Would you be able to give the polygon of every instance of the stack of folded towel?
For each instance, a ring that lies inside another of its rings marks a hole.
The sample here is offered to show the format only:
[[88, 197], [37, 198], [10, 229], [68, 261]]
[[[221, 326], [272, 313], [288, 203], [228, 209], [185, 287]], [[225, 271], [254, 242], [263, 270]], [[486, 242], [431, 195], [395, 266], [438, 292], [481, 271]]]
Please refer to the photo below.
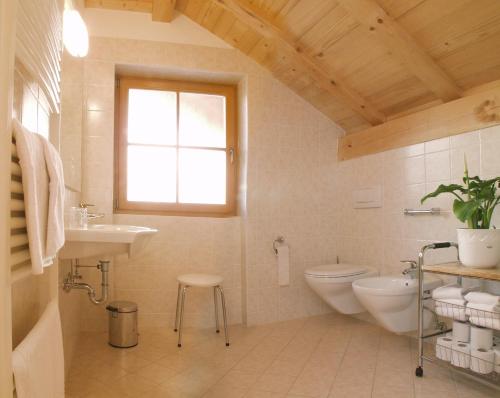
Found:
[[466, 311], [466, 315], [469, 316], [469, 321], [476, 325], [494, 329], [500, 330], [500, 297], [489, 293], [481, 292], [471, 292], [465, 295], [465, 298], [467, 302]]
[[477, 287], [465, 288], [454, 284], [450, 284], [435, 289], [432, 293], [432, 297], [435, 301], [436, 306], [435, 311], [439, 315], [462, 321], [466, 321], [466, 300], [463, 296], [476, 288]]

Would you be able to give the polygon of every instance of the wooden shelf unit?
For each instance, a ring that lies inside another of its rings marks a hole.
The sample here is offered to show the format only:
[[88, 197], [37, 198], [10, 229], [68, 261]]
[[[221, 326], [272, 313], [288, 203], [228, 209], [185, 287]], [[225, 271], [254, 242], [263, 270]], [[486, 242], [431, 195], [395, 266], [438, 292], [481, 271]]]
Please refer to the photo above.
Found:
[[496, 281], [500, 281], [500, 271], [499, 267], [495, 268], [486, 269], [466, 267], [462, 265], [458, 262], [452, 262], [450, 263], [446, 263], [435, 265], [422, 265], [422, 271], [426, 272], [449, 275], [483, 279], [488, 280]]

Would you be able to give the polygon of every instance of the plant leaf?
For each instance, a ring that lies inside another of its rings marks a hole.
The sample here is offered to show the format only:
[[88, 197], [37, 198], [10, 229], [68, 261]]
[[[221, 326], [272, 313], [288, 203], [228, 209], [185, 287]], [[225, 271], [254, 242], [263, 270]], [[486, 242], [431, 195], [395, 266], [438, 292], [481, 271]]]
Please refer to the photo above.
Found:
[[[455, 215], [460, 221], [465, 222], [470, 219], [473, 219], [476, 214], [477, 214], [480, 207], [480, 203], [475, 200], [468, 201], [466, 202], [456, 199], [453, 204], [453, 211]], [[476, 224], [473, 228], [477, 228]]]
[[421, 199], [421, 203], [424, 203], [424, 201], [430, 198], [435, 197], [443, 193], [453, 193], [455, 194], [460, 193], [464, 194], [468, 191], [462, 186], [458, 184], [454, 184], [446, 185], [441, 184], [438, 187], [434, 192], [428, 194]]

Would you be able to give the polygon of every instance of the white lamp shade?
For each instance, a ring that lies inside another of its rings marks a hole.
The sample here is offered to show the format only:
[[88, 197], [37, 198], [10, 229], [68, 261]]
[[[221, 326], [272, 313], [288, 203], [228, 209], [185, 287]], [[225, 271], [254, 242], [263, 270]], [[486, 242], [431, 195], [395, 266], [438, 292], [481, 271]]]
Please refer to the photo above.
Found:
[[87, 28], [80, 14], [76, 9], [66, 8], [63, 15], [63, 41], [66, 48], [71, 55], [77, 57], [84, 57], [88, 54], [89, 44], [89, 37]]

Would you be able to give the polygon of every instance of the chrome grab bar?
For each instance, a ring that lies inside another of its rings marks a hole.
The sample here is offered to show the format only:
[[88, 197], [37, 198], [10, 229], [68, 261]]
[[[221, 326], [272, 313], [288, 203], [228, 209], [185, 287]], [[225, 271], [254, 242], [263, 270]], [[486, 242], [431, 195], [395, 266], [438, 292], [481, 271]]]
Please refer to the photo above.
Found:
[[422, 209], [411, 209], [405, 208], [403, 211], [404, 215], [411, 215], [409, 216], [426, 214], [433, 215], [438, 215], [442, 212], [440, 208]]

